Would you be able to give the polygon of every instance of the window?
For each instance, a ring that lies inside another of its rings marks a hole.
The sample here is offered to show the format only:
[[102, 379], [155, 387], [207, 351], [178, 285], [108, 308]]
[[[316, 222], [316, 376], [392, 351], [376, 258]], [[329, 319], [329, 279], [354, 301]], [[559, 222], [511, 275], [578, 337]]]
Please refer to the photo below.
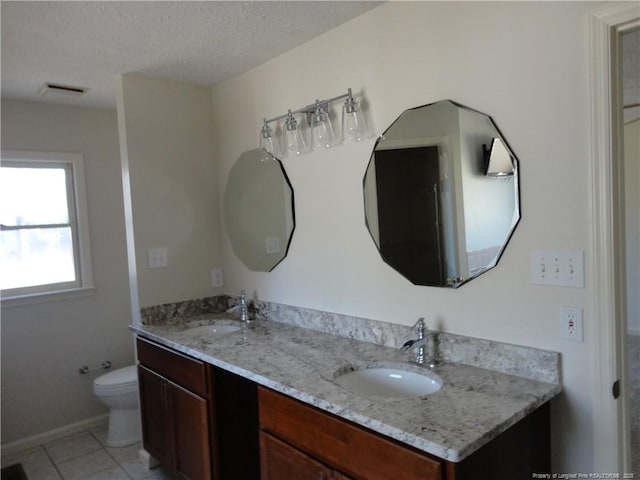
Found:
[[2, 152], [2, 163], [0, 167], [0, 286], [3, 298], [58, 292], [92, 287], [82, 154], [71, 154], [20, 152]]

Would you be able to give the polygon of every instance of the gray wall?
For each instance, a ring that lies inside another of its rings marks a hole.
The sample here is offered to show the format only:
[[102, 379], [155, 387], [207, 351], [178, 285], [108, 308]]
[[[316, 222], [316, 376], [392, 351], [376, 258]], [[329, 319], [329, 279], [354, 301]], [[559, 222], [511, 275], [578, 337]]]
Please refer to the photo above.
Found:
[[109, 359], [116, 368], [133, 363], [133, 344], [127, 326], [130, 322], [130, 302], [127, 271], [121, 174], [116, 111], [110, 110], [55, 106], [2, 99], [2, 148], [8, 150], [26, 150], [81, 153], [84, 157], [91, 246], [95, 289], [78, 297], [45, 301], [24, 305], [13, 305], [9, 302], [2, 302], [1, 318], [2, 432], [1, 441], [3, 445], [106, 413], [106, 409], [92, 395], [92, 381], [100, 372], [80, 376], [77, 369], [84, 364], [92, 366]]

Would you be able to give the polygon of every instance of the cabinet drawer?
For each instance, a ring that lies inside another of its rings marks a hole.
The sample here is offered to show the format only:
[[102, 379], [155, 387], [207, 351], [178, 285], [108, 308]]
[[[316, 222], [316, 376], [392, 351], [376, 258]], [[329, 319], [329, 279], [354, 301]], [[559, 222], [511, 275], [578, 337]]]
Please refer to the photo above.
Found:
[[208, 397], [208, 393], [207, 368], [205, 363], [141, 338], [137, 338], [137, 352], [139, 363], [145, 366], [186, 389], [203, 397]]
[[273, 391], [259, 387], [259, 411], [261, 428], [269, 432], [308, 454], [356, 479], [379, 480], [392, 478], [396, 480], [441, 480], [443, 473], [441, 461], [356, 426], [346, 421]]

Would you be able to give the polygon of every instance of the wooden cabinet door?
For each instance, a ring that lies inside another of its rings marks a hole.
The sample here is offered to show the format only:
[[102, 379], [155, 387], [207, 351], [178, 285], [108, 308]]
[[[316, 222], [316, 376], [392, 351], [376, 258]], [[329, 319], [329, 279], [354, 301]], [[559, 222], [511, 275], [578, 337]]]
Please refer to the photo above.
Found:
[[410, 448], [291, 398], [263, 387], [259, 387], [259, 415], [261, 428], [338, 470], [354, 478], [366, 480], [443, 480], [443, 468], [441, 460]]
[[354, 480], [350, 477], [348, 477], [339, 472], [334, 472], [331, 480]]
[[207, 401], [201, 397], [190, 392], [174, 384], [169, 383], [169, 409], [172, 415], [173, 431], [175, 442], [175, 471], [182, 478], [192, 480], [210, 480], [212, 476], [211, 454], [209, 430]]
[[173, 441], [173, 435], [171, 429], [171, 422], [167, 412], [167, 405], [168, 401], [166, 381], [160, 376], [142, 366], [138, 366], [139, 387], [143, 441], [144, 448], [153, 456], [167, 467], [174, 468]]
[[330, 480], [334, 477], [332, 470], [296, 449], [268, 434], [260, 431], [261, 480]]

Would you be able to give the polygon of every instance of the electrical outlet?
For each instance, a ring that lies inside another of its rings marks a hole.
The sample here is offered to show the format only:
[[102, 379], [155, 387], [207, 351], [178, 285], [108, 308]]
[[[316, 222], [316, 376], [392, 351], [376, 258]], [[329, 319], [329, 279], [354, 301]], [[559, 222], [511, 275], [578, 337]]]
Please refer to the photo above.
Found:
[[160, 248], [149, 248], [147, 254], [148, 252], [148, 268], [161, 268], [168, 267], [168, 252], [166, 247], [162, 247]]
[[560, 335], [562, 339], [570, 340], [579, 342], [583, 342], [583, 329], [582, 308], [570, 306], [562, 306], [560, 313]]
[[222, 269], [218, 268], [211, 270], [211, 281], [212, 287], [217, 288], [222, 287], [223, 285], [223, 274]]

